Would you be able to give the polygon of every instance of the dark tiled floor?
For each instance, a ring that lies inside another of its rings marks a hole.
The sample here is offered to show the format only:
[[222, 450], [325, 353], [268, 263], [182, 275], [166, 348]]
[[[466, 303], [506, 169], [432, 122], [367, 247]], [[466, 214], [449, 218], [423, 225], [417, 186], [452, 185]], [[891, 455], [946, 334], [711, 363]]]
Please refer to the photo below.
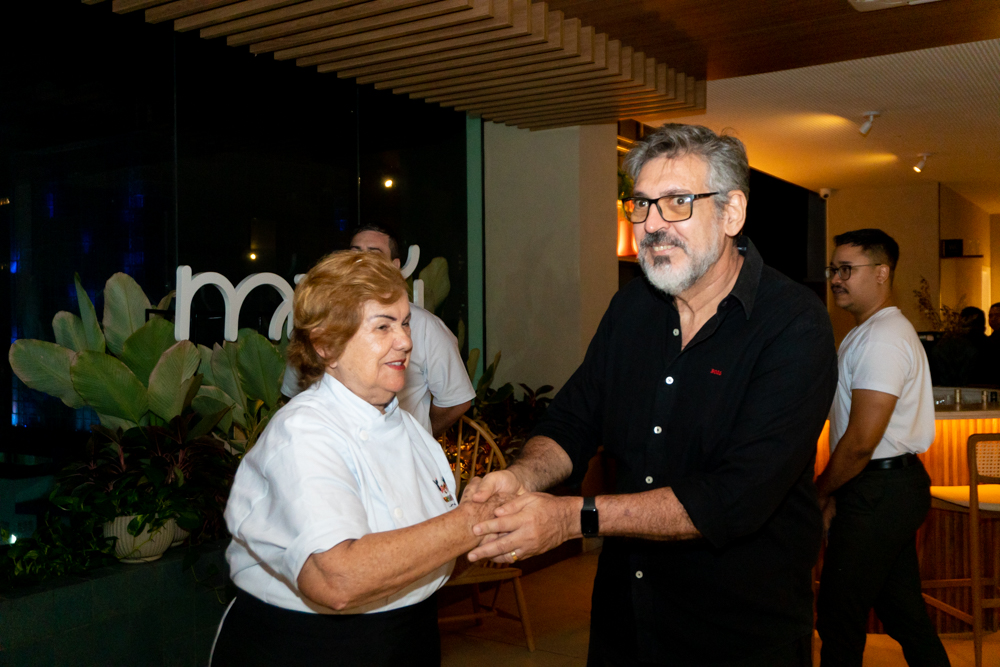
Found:
[[[537, 649], [534, 653], [528, 652], [523, 633], [517, 621], [495, 618], [486, 619], [482, 626], [455, 623], [442, 627], [443, 667], [464, 667], [471, 664], [480, 667], [584, 667], [586, 660], [591, 592], [598, 552], [592, 551], [523, 577], [523, 584]], [[869, 635], [863, 667], [907, 667], [900, 646], [886, 635]], [[967, 635], [946, 635], [942, 637], [953, 667], [974, 667], [971, 633]], [[990, 667], [1000, 666], [1000, 632], [986, 637], [983, 665]], [[515, 613], [516, 609], [511, 585], [504, 585], [499, 598], [500, 607]], [[470, 602], [464, 601], [448, 607], [443, 613], [449, 615], [471, 612]], [[819, 638], [814, 643], [814, 664], [818, 665]]]

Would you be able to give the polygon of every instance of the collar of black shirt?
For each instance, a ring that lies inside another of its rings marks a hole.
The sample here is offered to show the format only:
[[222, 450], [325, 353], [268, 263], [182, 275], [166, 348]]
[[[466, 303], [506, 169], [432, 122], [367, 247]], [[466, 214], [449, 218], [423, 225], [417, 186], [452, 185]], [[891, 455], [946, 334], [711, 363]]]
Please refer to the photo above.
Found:
[[[762, 258], [751, 240], [745, 235], [741, 234], [737, 240], [738, 251], [744, 256], [744, 263], [733, 289], [728, 296], [735, 297], [743, 307], [746, 318], [750, 319], [764, 264]], [[672, 298], [666, 297], [669, 303], [676, 308]], [[654, 290], [657, 294], [663, 294], [658, 290]]]

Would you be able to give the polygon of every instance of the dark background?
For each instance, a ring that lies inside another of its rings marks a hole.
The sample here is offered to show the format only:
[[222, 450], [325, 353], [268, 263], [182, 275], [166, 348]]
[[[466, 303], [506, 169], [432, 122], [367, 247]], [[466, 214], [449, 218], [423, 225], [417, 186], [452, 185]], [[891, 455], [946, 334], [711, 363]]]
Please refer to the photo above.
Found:
[[[175, 267], [187, 263], [194, 272], [217, 271], [236, 284], [248, 274], [271, 271], [291, 282], [327, 252], [344, 247], [358, 222], [374, 222], [394, 229], [407, 243], [421, 246], [420, 272], [434, 256], [448, 259], [452, 291], [437, 312], [453, 330], [467, 317], [465, 115], [283, 62], [187, 34], [174, 33], [170, 24], [145, 25], [141, 11], [119, 17], [107, 2], [92, 6], [58, 0], [33, 0], [28, 3], [6, 3], [0, 14], [6, 29], [0, 44], [0, 195], [11, 203], [0, 207], [0, 324], [18, 338], [54, 340], [50, 321], [58, 310], [78, 312], [72, 274], [78, 272], [101, 317], [103, 284], [116, 271], [134, 276], [154, 305], [174, 287]], [[5, 425], [1, 450], [7, 472], [17, 453], [60, 447], [97, 420], [89, 410], [70, 411], [59, 401], [27, 389], [4, 363], [0, 383], [0, 417]], [[222, 340], [222, 299], [216, 290], [200, 290], [192, 313], [192, 340], [209, 344]], [[254, 290], [241, 310], [240, 324], [264, 332], [280, 297], [272, 289]]]

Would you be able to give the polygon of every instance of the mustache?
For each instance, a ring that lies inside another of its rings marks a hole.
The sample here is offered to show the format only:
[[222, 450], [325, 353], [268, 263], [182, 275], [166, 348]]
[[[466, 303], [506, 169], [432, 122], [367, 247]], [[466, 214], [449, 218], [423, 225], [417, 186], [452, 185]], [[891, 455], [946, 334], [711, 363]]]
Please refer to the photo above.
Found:
[[673, 245], [681, 249], [686, 253], [688, 250], [687, 244], [681, 238], [669, 233], [664, 228], [645, 235], [639, 245], [640, 249], [646, 250], [659, 245]]

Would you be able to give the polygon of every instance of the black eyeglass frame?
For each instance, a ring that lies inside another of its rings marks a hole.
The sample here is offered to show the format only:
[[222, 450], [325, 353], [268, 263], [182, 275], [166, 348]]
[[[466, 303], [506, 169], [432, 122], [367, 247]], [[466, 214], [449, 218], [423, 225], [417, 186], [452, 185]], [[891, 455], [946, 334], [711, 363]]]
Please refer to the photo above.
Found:
[[[624, 212], [629, 220], [632, 224], [642, 224], [646, 222], [651, 207], [647, 205], [646, 209], [646, 216], [641, 220], [637, 221], [632, 219], [632, 215], [628, 212], [628, 205], [632, 202], [632, 210], [635, 211], [634, 202], [644, 202], [655, 205], [663, 221], [668, 223], [681, 222], [688, 220], [693, 216], [693, 207], [695, 201], [701, 199], [721, 194], [720, 192], [708, 192], [710, 193], [690, 194], [679, 194], [667, 195], [655, 199], [642, 197], [628, 197], [621, 200]], [[660, 206], [660, 201], [667, 199], [675, 199], [688, 198], [689, 210], [687, 217], [674, 220], [668, 220], [664, 214], [663, 210]]]
[[[859, 268], [871, 266], [872, 267], [884, 265], [884, 263], [872, 263], [870, 264], [855, 265], [845, 264], [838, 267], [835, 267], [831, 265], [825, 267], [825, 274], [827, 281], [832, 280], [834, 275], [838, 275], [842, 281], [849, 281], [854, 268]], [[847, 275], [844, 275], [845, 268]]]

